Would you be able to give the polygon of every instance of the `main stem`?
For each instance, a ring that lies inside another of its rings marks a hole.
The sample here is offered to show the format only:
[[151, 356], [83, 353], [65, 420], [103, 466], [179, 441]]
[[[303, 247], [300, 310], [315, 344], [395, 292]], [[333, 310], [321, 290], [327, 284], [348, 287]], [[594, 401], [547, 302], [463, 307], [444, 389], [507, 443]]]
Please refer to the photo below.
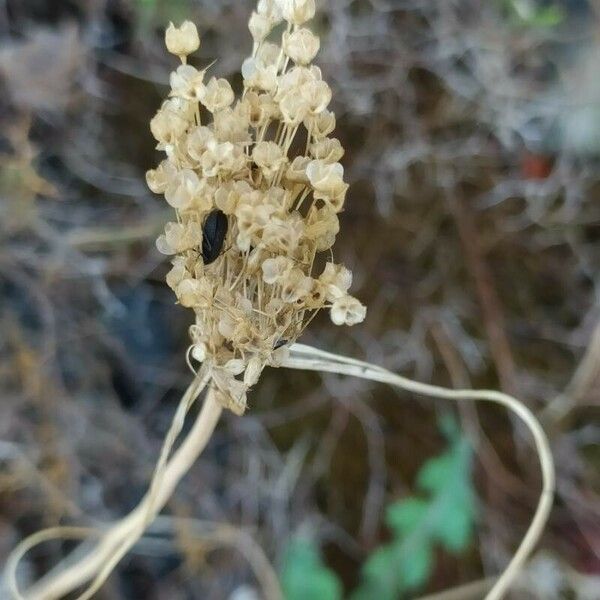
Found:
[[166, 464], [160, 486], [153, 495], [147, 494], [137, 507], [127, 516], [108, 529], [93, 550], [76, 562], [58, 573], [48, 575], [26, 592], [25, 596], [26, 600], [56, 600], [77, 589], [103, 571], [106, 565], [113, 562], [116, 554], [120, 555], [133, 546], [143, 534], [146, 525], [154, 519], [169, 499], [178, 483], [191, 467], [206, 446], [216, 426], [222, 411], [221, 405], [216, 401], [211, 387], [208, 392], [202, 408], [190, 432], [172, 457]]

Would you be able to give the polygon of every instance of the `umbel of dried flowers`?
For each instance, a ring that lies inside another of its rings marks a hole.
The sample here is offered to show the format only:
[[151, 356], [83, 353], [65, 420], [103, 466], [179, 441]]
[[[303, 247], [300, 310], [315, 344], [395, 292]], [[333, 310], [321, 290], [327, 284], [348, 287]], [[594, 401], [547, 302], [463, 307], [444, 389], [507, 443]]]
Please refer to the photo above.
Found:
[[363, 321], [367, 309], [348, 293], [353, 277], [348, 269], [331, 261], [331, 249], [339, 229], [338, 214], [342, 211], [348, 187], [340, 160], [345, 152], [337, 138], [330, 137], [337, 120], [328, 107], [333, 96], [318, 67], [311, 64], [320, 47], [320, 39], [305, 25], [315, 14], [315, 0], [260, 0], [248, 24], [254, 42], [252, 54], [242, 65], [244, 91], [238, 100], [228, 80], [207, 76], [207, 71], [188, 64], [187, 57], [200, 47], [200, 39], [195, 25], [188, 21], [178, 28], [171, 24], [166, 33], [166, 48], [181, 59], [181, 65], [170, 75], [171, 93], [151, 122], [151, 130], [166, 158], [146, 176], [151, 191], [162, 194], [176, 213], [156, 242], [160, 252], [174, 257], [167, 281], [181, 305], [195, 310], [195, 324], [190, 328], [192, 358], [208, 367], [220, 402], [239, 415], [245, 411], [247, 390], [256, 383], [265, 365], [277, 365], [317, 312], [326, 307], [336, 325], [352, 325]]

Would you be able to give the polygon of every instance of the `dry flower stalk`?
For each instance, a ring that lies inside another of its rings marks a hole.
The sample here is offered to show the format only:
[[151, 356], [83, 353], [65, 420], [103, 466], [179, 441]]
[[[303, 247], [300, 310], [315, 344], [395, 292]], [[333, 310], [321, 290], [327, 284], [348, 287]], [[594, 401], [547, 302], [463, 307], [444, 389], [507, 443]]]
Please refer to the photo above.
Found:
[[327, 108], [333, 96], [318, 67], [311, 64], [319, 49], [320, 39], [305, 26], [315, 13], [315, 0], [260, 0], [249, 24], [254, 43], [252, 55], [243, 63], [244, 92], [238, 100], [226, 79], [207, 78], [207, 69], [199, 70], [187, 63], [187, 56], [201, 45], [195, 25], [188, 21], [178, 28], [170, 24], [166, 36], [167, 48], [183, 62], [171, 75], [171, 93], [151, 122], [151, 130], [167, 159], [147, 174], [148, 185], [175, 209], [176, 220], [167, 224], [156, 245], [161, 252], [175, 257], [167, 281], [181, 305], [194, 309], [196, 323], [190, 329], [192, 358], [209, 366], [220, 403], [241, 415], [247, 407], [246, 395], [266, 365], [278, 365], [318, 310], [329, 308], [333, 323], [352, 325], [364, 320], [366, 308], [348, 293], [353, 274], [343, 266], [328, 261], [317, 276], [315, 261], [321, 253], [330, 252], [339, 228], [338, 214], [343, 208], [348, 187], [340, 160], [345, 152], [337, 139], [329, 137], [335, 127], [335, 115]]
[[[329, 137], [335, 127], [335, 115], [327, 109], [333, 94], [313, 61], [321, 42], [305, 25], [315, 14], [315, 0], [260, 0], [248, 24], [254, 41], [252, 55], [243, 63], [244, 92], [238, 100], [227, 80], [206, 76], [208, 68], [199, 70], [188, 63], [188, 56], [201, 46], [195, 25], [187, 20], [179, 28], [170, 23], [165, 36], [166, 48], [182, 62], [170, 77], [171, 93], [149, 125], [166, 159], [147, 174], [148, 185], [175, 209], [175, 218], [156, 241], [159, 251], [175, 258], [166, 280], [181, 304], [195, 311], [189, 355], [203, 366], [183, 397], [164, 444], [148, 494], [134, 511], [106, 531], [94, 548], [69, 568], [50, 574], [28, 591], [27, 599], [56, 599], [92, 580], [78, 600], [91, 598], [157, 515], [179, 481], [203, 449], [216, 424], [223, 406], [241, 416], [247, 407], [246, 393], [267, 365], [279, 366], [288, 355], [288, 350], [319, 310], [329, 307], [333, 323], [353, 325], [363, 320], [367, 309], [348, 293], [353, 277], [347, 268], [318, 257], [329, 253], [339, 230], [338, 214], [342, 210], [348, 188], [340, 162], [344, 152], [339, 140]], [[191, 405], [206, 386], [210, 387], [203, 408], [191, 432], [174, 454], [170, 455]], [[15, 572], [22, 554], [46, 537], [43, 531], [20, 544], [9, 561], [8, 578], [13, 595], [20, 599]], [[52, 537], [63, 530], [54, 528]]]
[[[476, 401], [494, 403], [507, 409], [523, 423], [532, 435], [539, 460], [542, 476], [542, 488], [534, 515], [527, 531], [504, 571], [493, 583], [485, 595], [485, 600], [501, 600], [509, 591], [540, 538], [543, 532], [552, 508], [556, 482], [554, 460], [548, 439], [538, 420], [525, 404], [510, 395], [492, 390], [474, 390], [448, 389], [434, 385], [417, 382], [396, 374], [376, 365], [295, 343], [283, 366], [289, 368], [341, 374], [379, 382], [416, 394], [460, 402], [467, 401]], [[435, 595], [436, 600], [446, 600], [446, 592], [441, 592]], [[448, 597], [456, 597], [449, 590]]]

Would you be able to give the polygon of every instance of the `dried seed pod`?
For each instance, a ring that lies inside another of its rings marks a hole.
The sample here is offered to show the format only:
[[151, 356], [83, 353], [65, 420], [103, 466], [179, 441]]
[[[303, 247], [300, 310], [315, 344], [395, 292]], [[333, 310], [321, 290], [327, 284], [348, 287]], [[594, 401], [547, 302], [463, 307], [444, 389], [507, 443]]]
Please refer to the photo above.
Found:
[[169, 52], [181, 58], [184, 58], [196, 51], [200, 46], [200, 39], [195, 24], [189, 21], [185, 21], [180, 27], [175, 27], [172, 22], [168, 27], [165, 36], [165, 42]]

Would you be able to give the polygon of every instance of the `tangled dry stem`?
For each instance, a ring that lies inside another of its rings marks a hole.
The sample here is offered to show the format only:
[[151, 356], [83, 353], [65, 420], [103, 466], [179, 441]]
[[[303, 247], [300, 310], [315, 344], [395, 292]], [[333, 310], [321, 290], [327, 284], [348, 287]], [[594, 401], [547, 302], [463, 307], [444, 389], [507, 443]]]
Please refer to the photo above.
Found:
[[[504, 393], [486, 390], [453, 390], [414, 381], [398, 375], [376, 365], [323, 351], [296, 343], [292, 348], [290, 357], [283, 362], [283, 367], [343, 374], [385, 383], [417, 394], [458, 401], [485, 401], [502, 405], [520, 418], [533, 435], [542, 470], [543, 486], [536, 512], [528, 530], [510, 563], [486, 596], [487, 600], [502, 599], [521, 571], [542, 533], [552, 506], [555, 484], [553, 459], [547, 438], [537, 419], [526, 406], [516, 399]], [[160, 481], [130, 515], [110, 528], [102, 537], [93, 551], [63, 571], [39, 583], [24, 596], [28, 600], [55, 600], [72, 591], [94, 577], [94, 583], [78, 599], [83, 600], [91, 597], [112, 571], [118, 562], [136, 543], [171, 495], [177, 483], [193, 464], [207, 443], [220, 415], [221, 408], [210, 392], [192, 430], [172, 459], [166, 462], [162, 471], [157, 470]], [[56, 537], [62, 530], [54, 529], [34, 535], [23, 542], [14, 552], [9, 564], [9, 581], [15, 598], [22, 599], [16, 584], [16, 571], [19, 561], [27, 551], [39, 543]], [[188, 404], [185, 396], [181, 406]], [[69, 537], [72, 530], [65, 530]], [[75, 530], [78, 537], [82, 530]]]
[[[91, 597], [108, 577], [119, 561], [131, 548], [143, 534], [146, 527], [156, 516], [171, 496], [177, 484], [193, 464], [208, 442], [220, 417], [222, 408], [211, 388], [208, 393], [201, 410], [192, 429], [170, 460], [166, 461], [163, 469], [155, 473], [159, 480], [157, 485], [152, 485], [149, 492], [135, 509], [126, 517], [108, 529], [101, 537], [94, 549], [72, 565], [56, 575], [44, 578], [34, 586], [23, 596], [18, 589], [16, 573], [19, 561], [28, 550], [47, 539], [56, 537], [56, 529], [46, 532], [41, 532], [23, 541], [11, 555], [7, 563], [7, 581], [14, 598], [21, 600], [50, 600], [60, 598], [94, 578], [93, 584], [79, 596], [79, 600]], [[195, 398], [200, 391], [201, 381], [197, 378], [189, 387], [179, 407], [189, 404], [191, 396]], [[171, 431], [179, 426], [175, 419]]]
[[488, 390], [453, 390], [414, 381], [391, 372], [381, 367], [365, 362], [326, 352], [307, 346], [297, 344], [293, 347], [294, 353], [283, 363], [285, 367], [343, 374], [385, 383], [413, 393], [439, 398], [459, 401], [474, 400], [490, 402], [504, 406], [521, 419], [533, 436], [541, 467], [543, 484], [536, 512], [526, 533], [508, 566], [486, 595], [486, 600], [499, 600], [504, 596], [522, 569], [525, 562], [532, 552], [544, 529], [552, 507], [555, 489], [555, 471], [552, 453], [546, 434], [536, 417], [522, 402], [505, 393]]

